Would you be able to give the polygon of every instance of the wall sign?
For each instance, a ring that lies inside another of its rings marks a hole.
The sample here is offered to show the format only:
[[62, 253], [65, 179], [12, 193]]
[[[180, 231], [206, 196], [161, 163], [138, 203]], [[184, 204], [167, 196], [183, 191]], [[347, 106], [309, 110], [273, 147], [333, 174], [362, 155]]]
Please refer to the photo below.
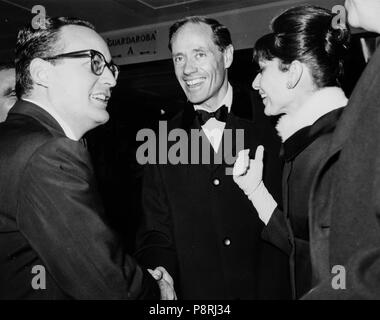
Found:
[[151, 29], [147, 30], [140, 30], [133, 32], [118, 34], [108, 35], [104, 37], [109, 47], [112, 54], [113, 60], [117, 63], [128, 63], [129, 58], [135, 58], [143, 56], [150, 56], [151, 60], [157, 53], [157, 29]]

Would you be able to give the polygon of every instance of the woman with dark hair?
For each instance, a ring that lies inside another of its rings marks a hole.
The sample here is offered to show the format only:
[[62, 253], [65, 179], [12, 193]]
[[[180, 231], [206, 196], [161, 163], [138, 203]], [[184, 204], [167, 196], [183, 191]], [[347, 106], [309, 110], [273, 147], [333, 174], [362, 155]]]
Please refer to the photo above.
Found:
[[272, 32], [259, 39], [254, 48], [254, 60], [260, 65], [260, 70], [252, 85], [254, 89], [259, 91], [265, 107], [264, 111], [267, 116], [281, 115], [276, 128], [283, 142], [281, 156], [284, 160], [283, 183], [283, 209], [279, 207], [264, 185], [262, 179], [263, 163], [262, 165], [263, 149], [261, 145], [256, 151], [255, 159], [249, 161], [248, 152], [241, 153], [235, 165], [234, 179], [252, 202], [266, 226], [262, 235], [265, 240], [269, 241], [290, 255], [291, 278], [294, 298], [299, 298], [311, 288], [314, 276], [312, 270], [309, 243], [309, 225], [313, 217], [308, 216], [308, 202], [311, 186], [319, 163], [327, 148], [331, 135], [347, 101], [344, 93], [340, 87], [339, 79], [342, 73], [342, 57], [349, 39], [349, 31], [340, 25], [335, 26], [333, 22], [334, 14], [327, 10], [316, 6], [302, 6], [289, 9], [274, 19], [271, 25]]

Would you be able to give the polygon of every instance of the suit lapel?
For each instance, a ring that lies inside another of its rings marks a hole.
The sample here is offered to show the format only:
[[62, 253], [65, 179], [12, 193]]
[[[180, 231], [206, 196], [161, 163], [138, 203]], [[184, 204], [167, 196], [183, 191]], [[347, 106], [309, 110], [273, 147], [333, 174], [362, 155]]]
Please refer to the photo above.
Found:
[[332, 137], [328, 151], [318, 167], [314, 185], [318, 184], [319, 177], [327, 163], [341, 151], [345, 143], [350, 136], [358, 122], [363, 109], [370, 103], [379, 105], [380, 101], [374, 101], [374, 98], [379, 99], [377, 83], [378, 85], [380, 75], [378, 71], [380, 67], [380, 49], [379, 47], [365, 69], [356, 86], [349, 100], [348, 104], [345, 108], [338, 122]]
[[[380, 105], [380, 98], [378, 94], [378, 84], [380, 81], [380, 74], [378, 71], [380, 67], [380, 48], [378, 48], [361, 76], [337, 125], [331, 140], [328, 152], [323, 160], [320, 164], [313, 182], [311, 194], [309, 201], [310, 218], [309, 223], [311, 231], [322, 223], [323, 218], [330, 222], [331, 225], [334, 225], [333, 219], [338, 220], [342, 217], [336, 215], [336, 205], [339, 204], [338, 195], [342, 194], [343, 189], [339, 187], [339, 182], [344, 181], [345, 173], [340, 172], [343, 169], [335, 164], [338, 160], [341, 164], [344, 159], [341, 159], [340, 154], [344, 148], [357, 133], [358, 128], [362, 128], [362, 123], [367, 123], [360, 118], [365, 116]], [[340, 226], [341, 220], [335, 224], [335, 230]], [[327, 248], [330, 252], [330, 256], [334, 248]], [[355, 242], [357, 239], [349, 239]], [[332, 176], [327, 180], [329, 174]], [[328, 216], [322, 214], [327, 212]], [[339, 256], [341, 253], [334, 253]], [[311, 232], [312, 237], [315, 232]], [[332, 184], [328, 185], [329, 181]], [[345, 201], [339, 200], [343, 203]], [[333, 169], [329, 169], [333, 166]]]
[[358, 82], [350, 98], [347, 106], [340, 119], [332, 139], [328, 154], [328, 159], [329, 158], [341, 150], [343, 145], [353, 131], [358, 121], [363, 109], [367, 107], [368, 104], [375, 104], [379, 105], [379, 101], [374, 101], [374, 99], [380, 99], [379, 95], [377, 94], [379, 89], [377, 85], [380, 81], [379, 80], [380, 75], [378, 70], [380, 69], [380, 49], [379, 47], [368, 64]]
[[380, 105], [380, 101], [375, 101], [375, 99], [380, 99], [379, 95], [377, 94], [379, 89], [377, 85], [380, 81], [379, 79], [380, 75], [378, 71], [380, 68], [380, 49], [379, 47], [365, 69], [356, 86], [349, 100], [348, 104], [345, 108], [338, 122], [332, 137], [328, 151], [317, 169], [311, 193], [310, 202], [309, 200], [311, 210], [313, 210], [313, 198], [316, 189], [321, 182], [323, 177], [325, 167], [328, 166], [328, 163], [338, 158], [338, 155], [354, 130], [359, 122], [359, 118], [363, 112], [363, 108], [368, 108], [368, 104]]

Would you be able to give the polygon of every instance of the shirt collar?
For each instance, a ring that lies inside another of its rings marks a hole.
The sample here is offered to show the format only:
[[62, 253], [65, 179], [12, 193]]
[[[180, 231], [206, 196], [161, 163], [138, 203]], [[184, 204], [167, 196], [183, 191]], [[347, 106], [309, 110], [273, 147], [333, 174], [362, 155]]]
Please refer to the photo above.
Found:
[[55, 112], [50, 108], [48, 108], [40, 103], [28, 98], [23, 98], [21, 99], [32, 103], [38, 106], [43, 109], [51, 115], [58, 123], [62, 128], [65, 134], [69, 139], [77, 141], [81, 139], [79, 138], [77, 138], [73, 132], [68, 124]]
[[283, 115], [279, 120], [276, 126], [276, 129], [283, 142], [299, 130], [312, 124], [321, 117], [333, 110], [346, 106], [348, 101], [342, 89], [338, 87], [327, 87], [316, 91], [296, 113], [291, 115], [287, 114]]
[[[232, 87], [229, 82], [228, 85], [227, 92], [225, 96], [218, 107], [214, 110], [213, 110], [214, 112], [224, 105], [228, 108], [228, 112], [230, 112], [231, 108], [233, 95], [233, 91]], [[211, 111], [207, 108], [201, 105], [194, 105], [194, 110], [204, 110], [209, 112]]]

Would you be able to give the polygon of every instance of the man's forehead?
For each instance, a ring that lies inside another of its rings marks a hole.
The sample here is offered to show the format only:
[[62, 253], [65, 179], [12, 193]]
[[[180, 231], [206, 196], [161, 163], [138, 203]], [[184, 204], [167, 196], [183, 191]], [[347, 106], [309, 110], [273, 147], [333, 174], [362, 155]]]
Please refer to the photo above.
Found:
[[185, 45], [188, 47], [207, 47], [211, 46], [212, 47], [216, 46], [214, 42], [211, 27], [203, 23], [187, 23], [179, 29], [176, 33], [173, 38], [172, 45], [173, 51], [177, 45], [181, 46]]
[[187, 23], [178, 29], [177, 33], [176, 31], [177, 35], [186, 33], [191, 34], [195, 36], [201, 35], [207, 38], [212, 39], [212, 30], [210, 26], [202, 22], [198, 23], [194, 23], [190, 22]]
[[65, 52], [70, 52], [91, 49], [96, 50], [102, 53], [106, 58], [109, 57], [109, 50], [107, 45], [103, 38], [95, 31], [89, 28], [84, 26], [72, 25], [68, 25], [61, 28], [60, 33], [60, 43], [64, 49]]

